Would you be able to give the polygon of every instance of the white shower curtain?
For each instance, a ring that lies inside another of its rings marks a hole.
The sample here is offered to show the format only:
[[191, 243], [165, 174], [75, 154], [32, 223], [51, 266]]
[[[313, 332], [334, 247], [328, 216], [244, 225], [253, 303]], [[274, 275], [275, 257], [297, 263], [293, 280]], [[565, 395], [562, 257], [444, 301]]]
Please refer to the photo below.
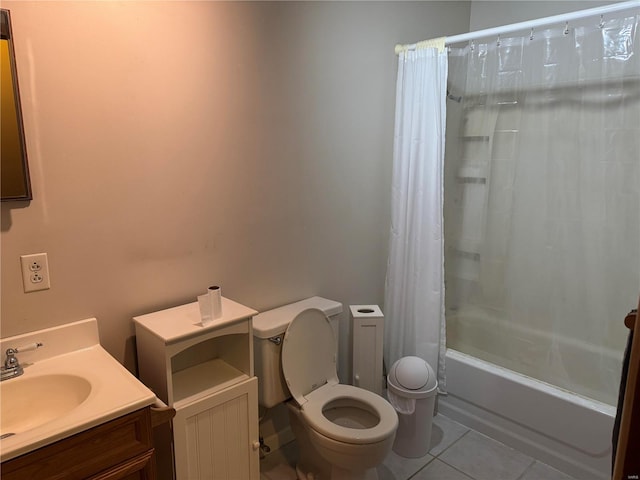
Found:
[[637, 302], [640, 276], [640, 9], [604, 19], [585, 19], [583, 24], [555, 25], [521, 36], [479, 39], [461, 49], [452, 48], [449, 53], [449, 90], [462, 101], [448, 103], [449, 141], [446, 160], [445, 191], [448, 347], [612, 406], [617, 402], [621, 360], [628, 333], [620, 321]]
[[399, 53], [397, 82], [392, 189], [392, 213], [384, 308], [386, 321], [385, 332], [385, 360], [389, 366], [403, 356], [414, 355], [425, 359], [438, 374], [439, 387], [444, 388], [444, 357], [445, 349], [443, 201], [443, 169], [446, 115], [447, 53], [445, 49], [426, 48]]

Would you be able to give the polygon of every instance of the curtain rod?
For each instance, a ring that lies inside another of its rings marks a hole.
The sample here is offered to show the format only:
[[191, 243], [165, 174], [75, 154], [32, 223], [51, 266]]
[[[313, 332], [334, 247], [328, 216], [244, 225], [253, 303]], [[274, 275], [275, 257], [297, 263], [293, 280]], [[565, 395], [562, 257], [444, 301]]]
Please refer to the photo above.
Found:
[[[538, 27], [558, 23], [567, 22], [583, 18], [601, 15], [614, 12], [636, 8], [640, 8], [640, 0], [631, 0], [589, 9], [532, 20], [456, 35], [445, 38], [445, 45], [450, 45], [476, 39], [495, 36], [518, 31], [524, 31]], [[396, 45], [395, 50], [396, 54], [409, 50], [415, 50], [419, 44], [410, 44], [408, 45]]]

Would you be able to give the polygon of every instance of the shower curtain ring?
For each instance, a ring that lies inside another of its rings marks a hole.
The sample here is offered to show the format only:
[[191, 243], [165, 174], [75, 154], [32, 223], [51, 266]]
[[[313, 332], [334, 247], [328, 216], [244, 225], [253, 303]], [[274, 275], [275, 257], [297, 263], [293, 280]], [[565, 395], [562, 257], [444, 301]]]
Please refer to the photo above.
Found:
[[604, 19], [604, 15], [601, 14], [600, 16], [600, 20], [599, 25], [598, 25], [600, 29], [604, 28], [605, 24]]
[[534, 28], [531, 28], [529, 40], [530, 38], [531, 42], [534, 38]]
[[501, 44], [500, 34], [499, 36], [498, 34], [496, 46], [497, 44], [498, 48]]
[[569, 33], [569, 23], [567, 20], [565, 23], [564, 35], [568, 35]]

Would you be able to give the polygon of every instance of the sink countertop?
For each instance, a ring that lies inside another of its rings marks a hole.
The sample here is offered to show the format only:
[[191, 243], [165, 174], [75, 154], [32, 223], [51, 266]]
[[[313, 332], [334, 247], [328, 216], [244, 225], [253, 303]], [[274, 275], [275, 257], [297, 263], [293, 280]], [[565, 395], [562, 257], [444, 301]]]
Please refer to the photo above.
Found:
[[105, 350], [100, 346], [96, 319], [88, 319], [82, 321], [0, 340], [0, 346], [3, 357], [7, 348], [18, 347], [40, 341], [45, 345], [35, 351], [20, 353], [17, 356], [24, 369], [24, 374], [13, 379], [5, 380], [0, 385], [0, 393], [3, 385], [29, 378], [36, 379], [40, 376], [64, 374], [78, 376], [86, 379], [91, 385], [89, 396], [79, 405], [69, 412], [56, 419], [0, 440], [0, 461], [8, 460], [150, 405], [156, 401], [156, 396]]

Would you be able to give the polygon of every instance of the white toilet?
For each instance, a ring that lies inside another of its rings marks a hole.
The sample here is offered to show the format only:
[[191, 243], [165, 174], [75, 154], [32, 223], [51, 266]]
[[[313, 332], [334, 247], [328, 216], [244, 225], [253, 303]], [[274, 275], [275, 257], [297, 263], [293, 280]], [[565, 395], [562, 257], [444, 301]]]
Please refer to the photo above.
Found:
[[286, 400], [292, 430], [298, 442], [300, 457], [296, 467], [298, 478], [308, 480], [344, 480], [377, 479], [376, 466], [380, 464], [391, 450], [399, 421], [394, 408], [383, 398], [366, 390], [339, 383], [337, 372], [337, 323], [342, 310], [340, 303], [318, 297], [313, 297], [302, 301], [259, 314], [253, 320], [256, 373], [259, 380], [259, 402], [263, 407], [270, 408]]

